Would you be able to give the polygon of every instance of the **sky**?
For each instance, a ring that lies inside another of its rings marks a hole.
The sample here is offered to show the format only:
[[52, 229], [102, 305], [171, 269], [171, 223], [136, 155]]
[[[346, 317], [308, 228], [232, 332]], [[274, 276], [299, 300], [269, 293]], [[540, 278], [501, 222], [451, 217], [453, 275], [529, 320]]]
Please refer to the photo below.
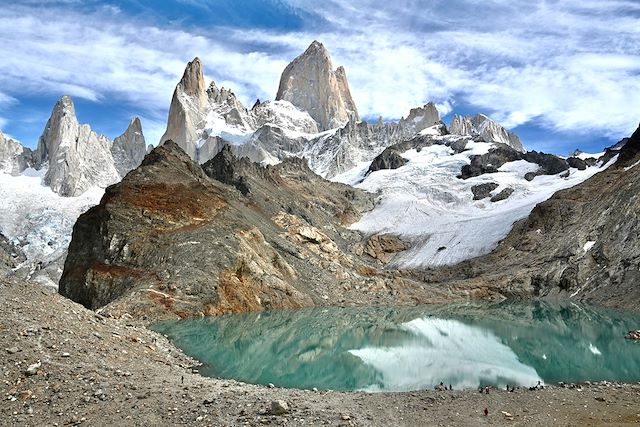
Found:
[[147, 142], [156, 144], [164, 131], [172, 93], [188, 61], [197, 56], [202, 59], [206, 78], [232, 90], [247, 107], [257, 99], [274, 99], [282, 69], [314, 40], [322, 41], [331, 54], [335, 66], [344, 65], [352, 94], [362, 118], [394, 120], [407, 115], [410, 109], [434, 101], [448, 125], [454, 114], [484, 113], [519, 134], [526, 148], [566, 155], [577, 148], [594, 153], [632, 133], [640, 121], [640, 2], [633, 0], [483, 0], [410, 0], [349, 2], [341, 0], [113, 0], [20, 0], [0, 3], [0, 130], [34, 148], [57, 99], [64, 95], [72, 95], [80, 123], [88, 123], [97, 132], [113, 138], [124, 132], [132, 116], [140, 116]]

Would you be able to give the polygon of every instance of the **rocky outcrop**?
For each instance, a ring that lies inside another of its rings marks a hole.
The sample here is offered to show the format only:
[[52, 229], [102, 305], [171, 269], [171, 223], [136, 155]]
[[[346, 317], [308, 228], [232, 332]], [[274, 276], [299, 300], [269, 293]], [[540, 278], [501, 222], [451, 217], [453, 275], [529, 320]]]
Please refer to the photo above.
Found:
[[[191, 160], [175, 143], [168, 142], [152, 151], [137, 169], [130, 173], [119, 183], [107, 189], [101, 203], [81, 216], [76, 223], [59, 289], [60, 293], [90, 308], [154, 319], [211, 315], [276, 308], [298, 307], [344, 300], [346, 293], [367, 288], [373, 299], [378, 291], [388, 296], [390, 287], [412, 284], [378, 270], [376, 259], [355, 255], [351, 250], [361, 239], [359, 233], [344, 228], [373, 206], [373, 197], [345, 185], [328, 182], [312, 172], [304, 160], [293, 158], [274, 166], [263, 167], [235, 156], [225, 148], [202, 168]], [[415, 284], [407, 296], [419, 292], [426, 300], [436, 294]], [[383, 254], [399, 248], [384, 238], [379, 246]]]
[[17, 175], [33, 164], [33, 152], [29, 149], [22, 146], [19, 142], [7, 137], [0, 131], [0, 173], [5, 173], [13, 175]]
[[146, 144], [140, 121], [138, 117], [134, 117], [129, 124], [125, 132], [114, 140], [111, 148], [111, 152], [116, 169], [122, 178], [130, 171], [139, 166], [146, 154]]
[[476, 116], [468, 116], [464, 117], [455, 115], [449, 129], [450, 134], [471, 136], [480, 141], [501, 143], [507, 145], [520, 152], [525, 151], [519, 138], [515, 133], [508, 131], [498, 124], [486, 116], [478, 113]]
[[498, 202], [504, 200], [508, 198], [513, 194], [514, 190], [513, 188], [505, 188], [495, 195], [489, 200], [492, 202]]
[[34, 162], [39, 167], [48, 163], [48, 168], [43, 181], [45, 185], [50, 186], [53, 191], [63, 196], [78, 196], [93, 186], [104, 187], [119, 181], [120, 176], [114, 165], [111, 153], [111, 143], [105, 136], [99, 136], [91, 130], [89, 125], [80, 125], [77, 120], [73, 103], [70, 97], [64, 95], [55, 105], [43, 133], [39, 139]]
[[492, 191], [499, 187], [499, 185], [490, 181], [489, 183], [485, 183], [473, 186], [471, 189], [473, 194], [473, 200], [481, 200], [490, 197]]
[[394, 257], [398, 253], [407, 249], [411, 246], [403, 241], [397, 236], [389, 234], [381, 234], [372, 236], [369, 238], [364, 246], [363, 252], [373, 258], [376, 259], [385, 264], [389, 263]]
[[540, 167], [536, 172], [529, 172], [525, 174], [525, 178], [530, 181], [539, 175], [554, 175], [564, 171], [568, 170], [570, 166], [566, 160], [554, 155], [533, 151], [523, 153], [518, 151], [507, 145], [500, 144], [495, 147], [490, 149], [487, 154], [473, 156], [469, 165], [463, 166], [459, 177], [465, 179], [489, 173], [497, 173], [500, 167], [506, 163], [521, 160], [536, 164]]
[[334, 72], [332, 63], [328, 53], [323, 44], [315, 40], [305, 52], [293, 60], [285, 69], [282, 74], [277, 94], [275, 100], [286, 100], [302, 110], [307, 111], [318, 124], [320, 130], [326, 130], [343, 126], [350, 120], [358, 121], [359, 117], [356, 106], [351, 96], [344, 68], [339, 66]]
[[0, 232], [0, 277], [3, 273], [8, 272], [17, 267], [22, 263], [26, 261], [26, 257], [20, 248], [20, 247], [14, 244], [10, 241]]
[[440, 119], [440, 115], [434, 103], [430, 102], [421, 107], [411, 109], [409, 114], [406, 119], [402, 118], [399, 123], [399, 127], [404, 129], [404, 133], [417, 134], [426, 129], [441, 123]]
[[402, 157], [396, 150], [391, 148], [387, 148], [379, 155], [375, 158], [368, 169], [367, 174], [378, 170], [387, 169], [396, 169], [406, 164], [408, 160]]

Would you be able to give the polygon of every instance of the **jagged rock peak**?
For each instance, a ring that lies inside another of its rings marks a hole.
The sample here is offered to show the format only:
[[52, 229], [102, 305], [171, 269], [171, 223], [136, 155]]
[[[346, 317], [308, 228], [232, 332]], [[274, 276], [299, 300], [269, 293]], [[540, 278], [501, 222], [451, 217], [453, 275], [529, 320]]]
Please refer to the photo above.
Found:
[[402, 120], [403, 124], [406, 126], [411, 126], [416, 134], [425, 129], [436, 125], [440, 123], [440, 114], [433, 102], [429, 102], [422, 107], [412, 108], [407, 118]]
[[130, 122], [128, 127], [124, 133], [115, 139], [111, 148], [111, 153], [113, 157], [115, 166], [121, 177], [123, 177], [130, 171], [140, 165], [146, 153], [146, 142], [142, 130], [142, 126], [138, 117], [134, 117]]
[[12, 139], [0, 132], [0, 173], [5, 173], [13, 175], [18, 175], [28, 167], [32, 166], [33, 160], [33, 152], [29, 149], [22, 146], [19, 142]]
[[192, 96], [199, 96], [205, 94], [205, 83], [201, 61], [197, 56], [192, 61], [187, 64], [183, 75], [178, 85], [185, 94]]
[[50, 186], [53, 191], [64, 196], [77, 196], [83, 193], [91, 187], [105, 187], [119, 181], [120, 177], [115, 167], [111, 151], [111, 143], [105, 136], [99, 136], [91, 130], [89, 125], [80, 125], [75, 115], [75, 110], [73, 102], [69, 96], [63, 96], [55, 105], [43, 133], [39, 139], [36, 157], [36, 167], [40, 167], [48, 160], [49, 166], [43, 180], [44, 184]]
[[506, 129], [485, 115], [480, 114], [473, 116], [454, 116], [449, 130], [451, 134], [470, 136], [474, 137], [486, 142], [491, 142], [502, 143], [510, 146], [520, 152], [524, 152], [525, 150], [519, 138], [515, 133], [507, 131]]
[[305, 52], [293, 60], [285, 69], [282, 74], [276, 100], [286, 100], [302, 110], [307, 111], [318, 124], [321, 130], [326, 130], [342, 126], [351, 120], [358, 121], [359, 117], [355, 103], [352, 99], [347, 80], [346, 73], [343, 67], [339, 67], [334, 71], [329, 54], [321, 42], [313, 41]]

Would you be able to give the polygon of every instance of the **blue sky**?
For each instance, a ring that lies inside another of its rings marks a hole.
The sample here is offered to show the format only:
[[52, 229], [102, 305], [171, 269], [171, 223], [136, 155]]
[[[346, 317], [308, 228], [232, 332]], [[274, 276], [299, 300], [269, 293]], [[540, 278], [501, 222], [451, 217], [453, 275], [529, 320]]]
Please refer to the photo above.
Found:
[[80, 121], [112, 138], [123, 132], [133, 114], [140, 116], [148, 142], [155, 144], [163, 133], [172, 92], [187, 62], [197, 55], [203, 60], [207, 79], [214, 79], [219, 86], [230, 87], [247, 106], [256, 99], [273, 99], [282, 69], [315, 39], [322, 41], [331, 53], [335, 66], [344, 64], [354, 98], [363, 117], [398, 119], [414, 107], [434, 100], [448, 124], [453, 114], [485, 113], [518, 133], [527, 148], [565, 154], [575, 149], [595, 152], [631, 133], [640, 123], [640, 2], [621, 0], [565, 0], [561, 1], [487, 0], [480, 2], [469, 0], [397, 1], [361, 0], [357, 2], [301, 0], [185, 0], [163, 1], [137, 0], [104, 1], [56, 0], [23, 0], [0, 6], [0, 130], [33, 148], [57, 99], [64, 94], [72, 95]]

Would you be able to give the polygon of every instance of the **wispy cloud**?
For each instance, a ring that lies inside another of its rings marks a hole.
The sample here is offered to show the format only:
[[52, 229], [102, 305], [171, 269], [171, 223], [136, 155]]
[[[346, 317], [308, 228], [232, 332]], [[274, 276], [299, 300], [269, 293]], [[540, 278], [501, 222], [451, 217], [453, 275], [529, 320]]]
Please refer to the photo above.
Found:
[[[172, 91], [187, 61], [198, 55], [204, 61], [206, 74], [220, 85], [231, 87], [245, 104], [251, 104], [255, 98], [274, 98], [281, 70], [315, 38], [325, 42], [336, 63], [346, 67], [350, 85], [362, 116], [398, 118], [411, 108], [433, 100], [446, 112], [462, 104], [487, 113], [510, 126], [533, 124], [557, 131], [589, 133], [614, 137], [630, 133], [640, 118], [640, 3], [629, 1], [568, 0], [564, 2], [487, 0], [481, 3], [469, 0], [397, 1], [361, 0], [357, 5], [341, 1], [285, 0], [291, 10], [307, 20], [314, 16], [322, 17], [322, 26], [309, 22], [294, 31], [235, 28], [160, 25], [116, 7], [101, 6], [88, 9], [66, 7], [63, 1], [51, 1], [36, 8], [34, 2], [0, 6], [0, 88], [0, 110], [10, 119], [6, 105], [25, 96], [68, 94], [92, 101], [124, 107], [141, 115], [148, 139], [152, 142], [161, 135]], [[215, 4], [196, 0], [182, 0], [189, 2], [215, 9]]]

